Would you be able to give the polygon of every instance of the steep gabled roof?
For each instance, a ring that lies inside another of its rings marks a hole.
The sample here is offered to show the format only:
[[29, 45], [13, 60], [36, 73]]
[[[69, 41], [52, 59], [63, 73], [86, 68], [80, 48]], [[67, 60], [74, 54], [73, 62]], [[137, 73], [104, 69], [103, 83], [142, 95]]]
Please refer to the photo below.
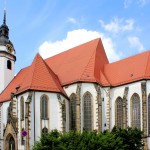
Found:
[[108, 64], [108, 60], [103, 47], [102, 43], [100, 39], [96, 39], [91, 41], [73, 48], [69, 50], [52, 57], [49, 58], [45, 60], [46, 62], [49, 66], [58, 76], [62, 85], [65, 85], [81, 81], [86, 82], [97, 82], [101, 84], [102, 85], [109, 85], [109, 84], [103, 73], [105, 64]]
[[150, 79], [150, 51], [146, 52], [144, 52], [140, 54], [124, 59], [110, 64], [105, 66], [104, 72], [107, 77], [108, 80], [112, 86], [117, 86], [133, 82], [144, 79]]
[[37, 54], [32, 64], [29, 68], [27, 74], [22, 83], [21, 86], [18, 91], [17, 94], [23, 92], [27, 90], [35, 90], [44, 91], [59, 92], [66, 96], [65, 92], [64, 91], [61, 86], [58, 78], [54, 73], [48, 66], [44, 61], [39, 54]]
[[19, 87], [23, 80], [26, 75], [29, 68], [30, 67], [27, 67], [21, 70], [20, 71], [9, 84], [5, 89], [0, 95], [0, 102], [6, 101], [10, 100], [11, 96], [11, 93], [16, 93], [16, 87]]
[[[21, 70], [0, 95], [0, 102], [10, 100], [11, 94], [12, 93], [18, 94], [24, 92], [28, 90], [43, 91], [47, 91], [59, 93], [64, 94], [62, 95], [66, 96], [66, 94], [61, 86], [61, 85], [58, 78], [41, 57], [39, 54], [37, 54], [32, 64], [28, 67]], [[17, 87], [19, 87], [17, 91], [16, 90]]]

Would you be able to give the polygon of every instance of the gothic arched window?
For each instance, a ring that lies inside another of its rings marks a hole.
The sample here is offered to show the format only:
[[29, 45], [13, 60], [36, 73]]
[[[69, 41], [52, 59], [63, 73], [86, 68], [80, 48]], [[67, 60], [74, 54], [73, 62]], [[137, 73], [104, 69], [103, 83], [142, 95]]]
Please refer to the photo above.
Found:
[[48, 119], [48, 99], [46, 95], [43, 95], [41, 98], [41, 118], [44, 119]]
[[76, 95], [75, 94], [71, 94], [70, 99], [70, 119], [71, 127], [70, 125], [71, 129], [72, 130], [76, 129]]
[[10, 60], [7, 60], [7, 69], [11, 70], [12, 68], [12, 64]]
[[20, 120], [24, 120], [24, 99], [25, 98], [21, 97], [20, 102]]
[[116, 111], [115, 109], [116, 114], [115, 119], [115, 125], [118, 127], [123, 128], [123, 101], [121, 97], [118, 97], [116, 100], [115, 105]]
[[149, 93], [148, 100], [148, 135], [150, 135], [150, 95]]
[[84, 129], [88, 131], [91, 131], [92, 129], [92, 97], [90, 93], [88, 92], [84, 95], [83, 102], [83, 108], [84, 112], [83, 110], [84, 116], [83, 114], [84, 118], [84, 120], [83, 118], [84, 122]]
[[132, 95], [131, 100], [131, 116], [132, 120], [131, 121], [131, 125], [133, 128], [137, 128], [140, 129], [141, 127], [141, 121], [140, 117], [141, 119], [140, 108], [140, 99], [139, 95], [135, 93], [135, 94]]

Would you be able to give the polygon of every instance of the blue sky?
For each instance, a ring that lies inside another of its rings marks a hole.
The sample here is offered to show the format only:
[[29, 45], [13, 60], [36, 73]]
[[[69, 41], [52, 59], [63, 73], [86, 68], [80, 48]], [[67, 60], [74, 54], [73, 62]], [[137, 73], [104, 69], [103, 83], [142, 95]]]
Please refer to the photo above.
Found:
[[[46, 58], [61, 52], [65, 50], [90, 40], [100, 37], [102, 41], [110, 62], [125, 58], [142, 52], [150, 49], [150, 44], [149, 40], [150, 34], [150, 16], [149, 18], [150, 10], [150, 0], [27, 0], [23, 1], [17, 0], [6, 0], [7, 18], [7, 24], [10, 30], [10, 39], [13, 43], [16, 50], [17, 61], [15, 67], [16, 67], [15, 71], [16, 73], [21, 69], [31, 64], [37, 52], [39, 52], [43, 58]], [[1, 25], [3, 20], [3, 16], [4, 0], [0, 0], [0, 19]]]

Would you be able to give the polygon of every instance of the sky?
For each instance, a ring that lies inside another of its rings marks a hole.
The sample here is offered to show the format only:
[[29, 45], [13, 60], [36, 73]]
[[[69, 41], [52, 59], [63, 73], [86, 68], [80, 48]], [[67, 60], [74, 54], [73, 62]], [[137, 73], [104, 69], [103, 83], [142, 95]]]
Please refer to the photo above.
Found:
[[[6, 0], [6, 4], [7, 18], [6, 24], [8, 25], [10, 32], [9, 37], [15, 47], [17, 60], [15, 64], [15, 74], [21, 69], [31, 64], [33, 60], [38, 52], [44, 59], [52, 56], [62, 52], [76, 46], [86, 42], [97, 38], [101, 38], [108, 58], [110, 63], [116, 61], [120, 60], [145, 51], [150, 50], [150, 44], [149, 40], [150, 36], [150, 16], [149, 18], [150, 10], [150, 0], [23, 0], [25, 1], [17, 0]], [[0, 25], [3, 21], [4, 5], [4, 0], [0, 0]]]

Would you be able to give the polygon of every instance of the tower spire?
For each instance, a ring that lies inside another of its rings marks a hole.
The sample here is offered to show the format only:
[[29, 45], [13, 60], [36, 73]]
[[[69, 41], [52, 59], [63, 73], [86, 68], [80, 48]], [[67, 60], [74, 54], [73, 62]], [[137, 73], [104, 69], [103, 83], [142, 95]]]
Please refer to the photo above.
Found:
[[3, 24], [6, 25], [6, 0], [4, 0], [4, 15]]
[[4, 7], [4, 15], [3, 24], [6, 25], [6, 9]]

